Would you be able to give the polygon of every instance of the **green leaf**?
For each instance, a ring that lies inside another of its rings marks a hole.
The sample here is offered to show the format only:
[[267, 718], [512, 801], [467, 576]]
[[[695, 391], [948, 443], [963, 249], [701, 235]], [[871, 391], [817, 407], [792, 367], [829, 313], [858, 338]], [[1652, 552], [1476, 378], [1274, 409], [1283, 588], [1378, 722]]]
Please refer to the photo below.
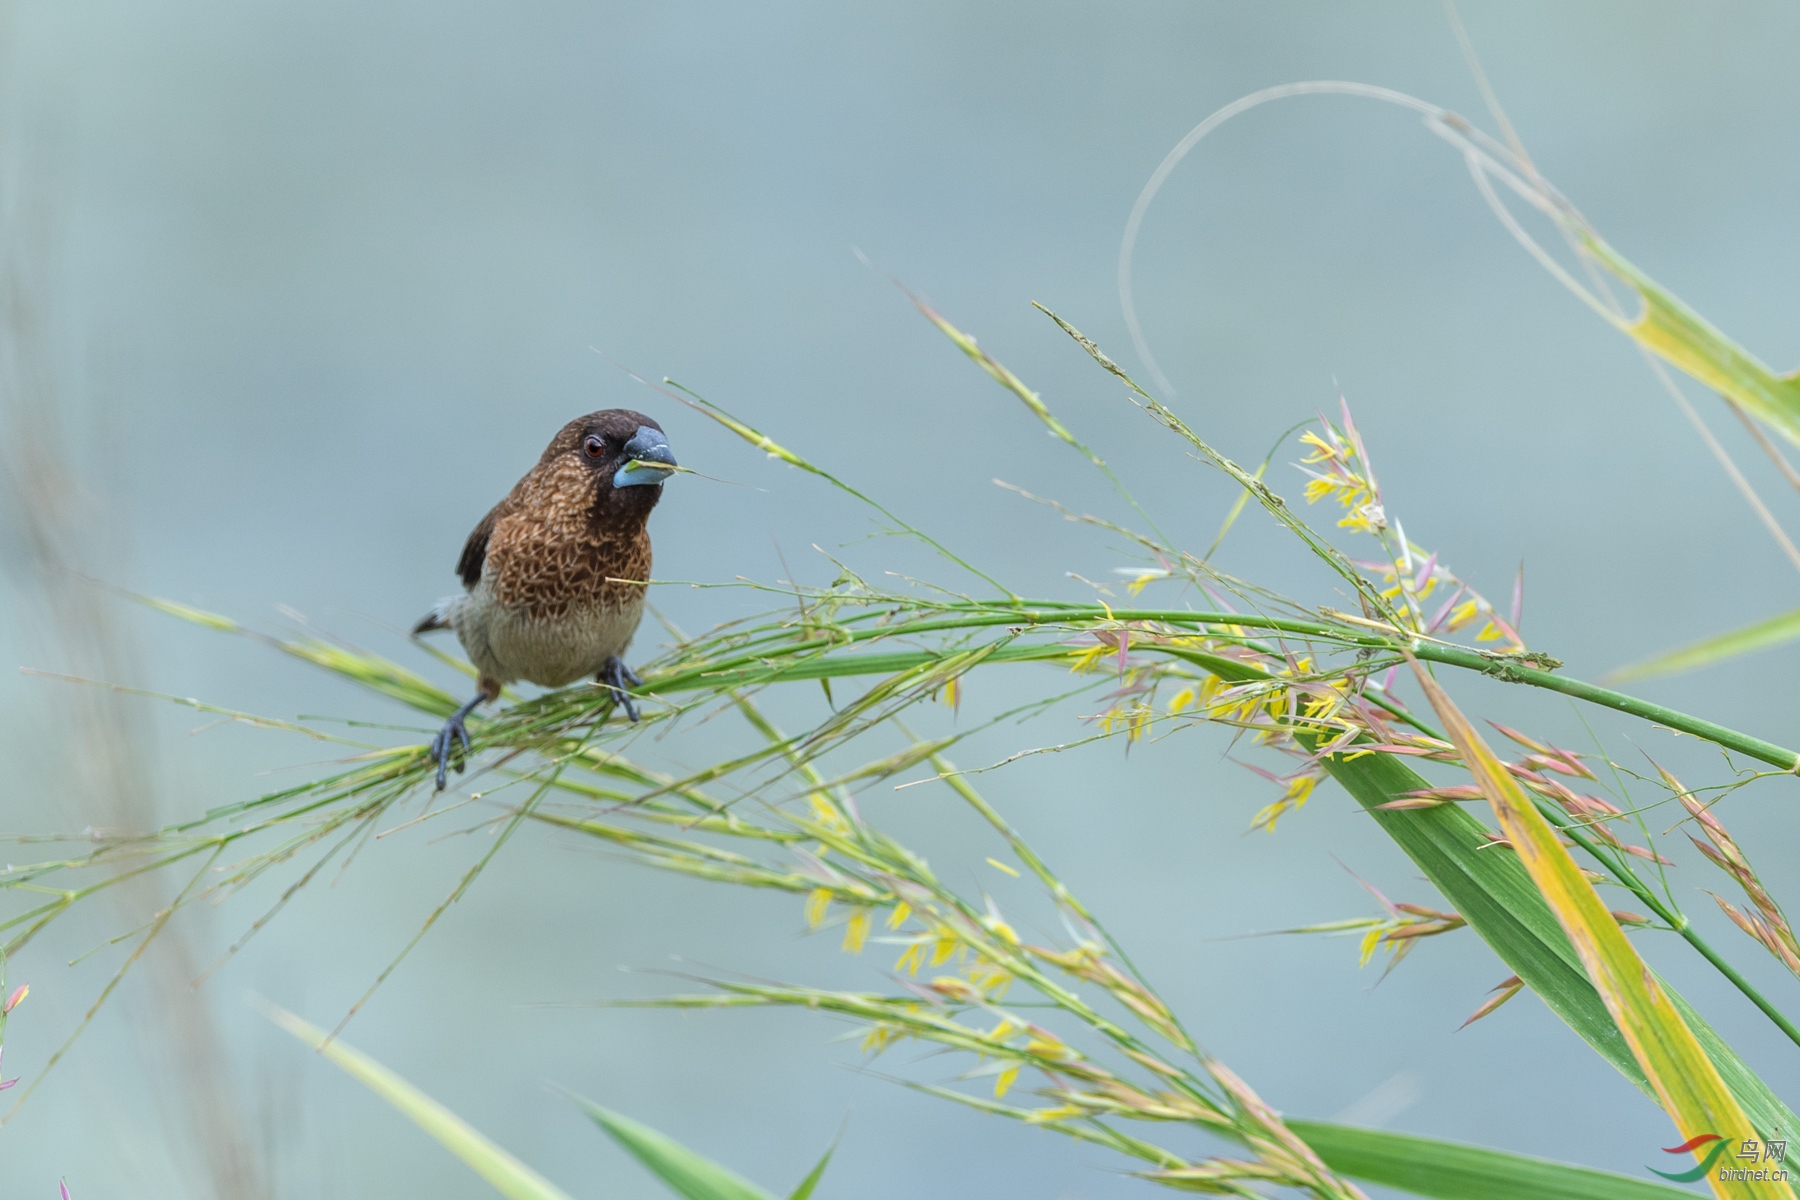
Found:
[[1800, 609], [1769, 618], [1739, 629], [1716, 635], [1619, 670], [1609, 675], [1607, 682], [1620, 683], [1696, 669], [1735, 656], [1776, 645], [1800, 637]]
[[1516, 857], [1489, 848], [1488, 828], [1462, 807], [1454, 805], [1402, 811], [1380, 809], [1378, 805], [1430, 786], [1422, 777], [1391, 756], [1365, 755], [1352, 760], [1328, 759], [1325, 767], [1350, 792], [1499, 956], [1560, 1018], [1643, 1091], [1649, 1084], [1567, 944], [1567, 939]]
[[[1556, 1014], [1642, 1091], [1652, 1093], [1649, 1083], [1580, 963], [1567, 937], [1515, 855], [1489, 848], [1488, 828], [1458, 804], [1404, 811], [1380, 809], [1378, 805], [1430, 786], [1421, 776], [1389, 755], [1365, 754], [1353, 759], [1327, 758], [1327, 769], [1395, 841], [1477, 933]], [[1661, 984], [1754, 1125], [1766, 1137], [1777, 1129], [1800, 1129], [1800, 1120], [1671, 987]]]
[[[694, 1153], [660, 1132], [576, 1096], [571, 1096], [574, 1101], [623, 1148], [685, 1200], [776, 1200], [769, 1193], [730, 1171]], [[803, 1186], [808, 1190], [824, 1167], [823, 1160]]]
[[1589, 1168], [1486, 1148], [1410, 1135], [1322, 1122], [1288, 1119], [1285, 1123], [1334, 1170], [1364, 1181], [1443, 1200], [1667, 1200], [1694, 1195], [1684, 1189]]
[[1645, 308], [1635, 321], [1621, 322], [1619, 327], [1637, 342], [1713, 390], [1738, 403], [1796, 445], [1800, 445], [1800, 372], [1780, 376], [1662, 287], [1589, 230], [1578, 229], [1583, 249], [1637, 292]]
[[[1670, 1118], [1684, 1139], [1709, 1133], [1736, 1140], [1750, 1131], [1750, 1120], [1675, 1005], [1550, 824], [1470, 722], [1428, 672], [1408, 656], [1419, 683], [1466, 766], [1490, 804], [1517, 857], [1558, 920]], [[1790, 1190], [1777, 1181], [1762, 1179], [1728, 1180], [1707, 1175], [1707, 1182], [1717, 1196], [1792, 1196]]]
[[[1393, 756], [1364, 753], [1352, 758], [1334, 755], [1324, 760], [1325, 768], [1380, 825], [1512, 971], [1566, 1023], [1642, 1091], [1655, 1098], [1655, 1092], [1596, 988], [1587, 976], [1568, 937], [1516, 855], [1492, 849], [1488, 828], [1458, 804], [1401, 811], [1379, 806], [1431, 786], [1424, 778]], [[1800, 1128], [1800, 1119], [1672, 987], [1657, 977], [1657, 983], [1696, 1038], [1754, 1128], [1766, 1137], [1778, 1130]], [[1199, 664], [1230, 683], [1259, 676], [1254, 667], [1221, 658]]]
[[827, 1150], [815, 1166], [790, 1195], [788, 1200], [808, 1200], [822, 1177], [835, 1151], [836, 1146], [835, 1142]]
[[454, 1113], [376, 1061], [320, 1031], [293, 1014], [272, 1005], [263, 1006], [270, 1019], [324, 1056], [383, 1098], [458, 1157], [509, 1200], [572, 1200], [568, 1195], [477, 1132]]

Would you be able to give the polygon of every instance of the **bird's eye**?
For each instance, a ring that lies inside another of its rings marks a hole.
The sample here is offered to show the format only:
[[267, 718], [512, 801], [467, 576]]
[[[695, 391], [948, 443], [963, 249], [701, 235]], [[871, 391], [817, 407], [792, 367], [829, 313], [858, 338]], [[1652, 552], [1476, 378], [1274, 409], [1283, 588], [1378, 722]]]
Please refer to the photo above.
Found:
[[602, 439], [597, 436], [590, 435], [585, 439], [584, 446], [585, 453], [591, 458], [599, 458], [603, 456], [605, 449], [605, 445]]

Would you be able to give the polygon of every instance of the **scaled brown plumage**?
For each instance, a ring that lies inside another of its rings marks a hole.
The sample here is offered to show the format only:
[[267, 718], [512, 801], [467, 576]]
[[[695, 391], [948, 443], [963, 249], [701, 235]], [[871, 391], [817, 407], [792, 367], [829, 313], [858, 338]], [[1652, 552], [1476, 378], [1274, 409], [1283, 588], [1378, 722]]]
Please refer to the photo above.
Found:
[[659, 424], [644, 414], [617, 409], [599, 411], [571, 422], [558, 433], [537, 463], [472, 531], [457, 566], [466, 594], [445, 600], [415, 627], [415, 633], [453, 628], [481, 675], [479, 695], [448, 721], [433, 746], [441, 790], [454, 742], [468, 746], [463, 720], [478, 702], [497, 697], [503, 684], [521, 679], [553, 688], [591, 674], [612, 688], [631, 720], [638, 716], [626, 686], [638, 682], [620, 659], [640, 622], [652, 556], [646, 521], [675, 462]]
[[490, 578], [496, 604], [539, 621], [555, 620], [585, 606], [617, 607], [642, 603], [651, 564], [651, 545], [643, 514], [597, 514], [594, 473], [575, 451], [547, 455], [477, 527], [459, 565], [465, 586], [473, 588], [485, 577]]

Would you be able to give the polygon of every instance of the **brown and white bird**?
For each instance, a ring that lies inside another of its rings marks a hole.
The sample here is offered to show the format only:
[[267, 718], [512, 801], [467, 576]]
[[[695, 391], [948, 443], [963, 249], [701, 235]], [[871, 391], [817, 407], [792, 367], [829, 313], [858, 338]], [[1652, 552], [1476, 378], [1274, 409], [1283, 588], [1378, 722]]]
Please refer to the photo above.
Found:
[[639, 715], [628, 688], [642, 684], [621, 659], [641, 620], [653, 555], [646, 522], [676, 464], [662, 429], [652, 418], [626, 409], [595, 411], [564, 426], [536, 464], [470, 534], [457, 566], [466, 593], [443, 600], [413, 628], [414, 635], [450, 627], [480, 674], [477, 695], [451, 715], [432, 743], [437, 789], [443, 790], [455, 745], [470, 749], [465, 720], [478, 704], [498, 698], [504, 685], [519, 679], [554, 689], [591, 675], [610, 689], [633, 723]]

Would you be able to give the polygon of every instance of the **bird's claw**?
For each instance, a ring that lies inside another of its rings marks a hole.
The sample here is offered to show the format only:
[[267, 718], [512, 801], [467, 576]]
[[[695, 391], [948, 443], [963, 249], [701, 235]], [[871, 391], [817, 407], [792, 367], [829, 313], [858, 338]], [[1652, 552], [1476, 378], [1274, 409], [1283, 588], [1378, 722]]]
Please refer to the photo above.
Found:
[[[463, 751], [463, 759], [467, 756], [469, 748], [468, 734], [461, 719], [454, 717], [447, 721], [434, 738], [430, 747], [430, 757], [437, 765], [434, 790], [441, 792], [446, 788], [448, 771], [451, 765], [453, 751], [456, 744], [460, 741]], [[460, 759], [454, 763], [458, 773], [462, 773], [466, 767]]]
[[642, 681], [624, 662], [620, 657], [615, 655], [609, 658], [599, 674], [599, 681], [612, 692], [616, 702], [623, 708], [630, 722], [637, 723], [641, 716], [627, 688], [642, 686]]
[[453, 753], [459, 742], [462, 752], [453, 766], [459, 775], [465, 771], [465, 762], [471, 751], [471, 741], [466, 726], [466, 718], [482, 697], [461, 707], [448, 718], [431, 743], [429, 751], [430, 759], [437, 764], [435, 790], [439, 792], [445, 790]]

